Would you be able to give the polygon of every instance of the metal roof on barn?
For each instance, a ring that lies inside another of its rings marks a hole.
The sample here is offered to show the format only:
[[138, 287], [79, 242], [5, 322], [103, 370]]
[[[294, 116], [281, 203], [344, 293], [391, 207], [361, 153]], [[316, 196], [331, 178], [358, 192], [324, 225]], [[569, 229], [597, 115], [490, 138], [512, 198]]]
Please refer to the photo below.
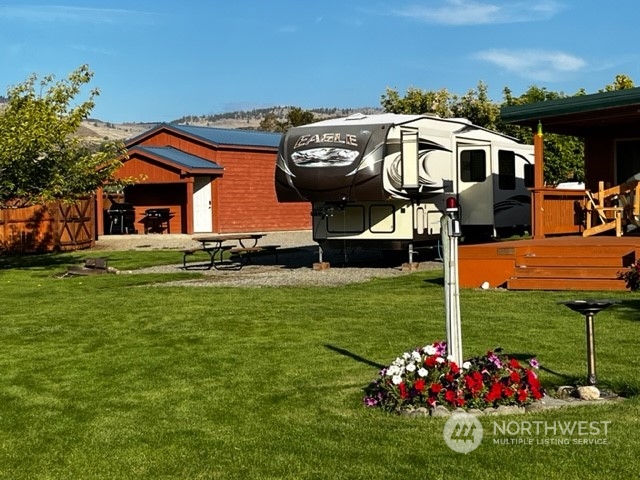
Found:
[[605, 128], [615, 128], [622, 125], [627, 126], [640, 126], [640, 88], [627, 89], [586, 95], [581, 95], [523, 105], [511, 106], [506, 106], [501, 109], [501, 118], [506, 123], [515, 124], [535, 128], [540, 122], [544, 131], [549, 132], [581, 136]]
[[147, 131], [140, 135], [129, 140], [126, 145], [134, 145], [142, 139], [150, 136], [160, 130], [166, 129], [185, 134], [189, 136], [203, 140], [211, 144], [219, 145], [278, 148], [282, 135], [278, 133], [250, 130], [219, 128], [214, 127], [168, 124], [160, 124], [152, 129]]
[[214, 162], [202, 158], [194, 155], [189, 154], [172, 147], [136, 146], [129, 150], [129, 155], [138, 152], [170, 162], [181, 168], [189, 170], [209, 170], [213, 169], [222, 171], [223, 167]]

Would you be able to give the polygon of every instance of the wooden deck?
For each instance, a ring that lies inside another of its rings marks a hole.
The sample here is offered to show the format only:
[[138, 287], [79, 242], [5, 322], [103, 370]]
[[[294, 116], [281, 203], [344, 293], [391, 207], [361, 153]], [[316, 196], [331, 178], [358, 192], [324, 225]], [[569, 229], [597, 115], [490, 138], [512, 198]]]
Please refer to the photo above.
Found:
[[553, 237], [536, 240], [499, 241], [485, 244], [459, 245], [459, 286], [469, 288], [478, 288], [484, 281], [489, 282], [490, 287], [501, 287], [513, 290], [570, 290], [599, 291], [626, 290], [626, 284], [619, 276], [640, 256], [640, 233], [638, 234], [627, 234], [621, 237], [605, 235], [592, 237], [572, 236]]

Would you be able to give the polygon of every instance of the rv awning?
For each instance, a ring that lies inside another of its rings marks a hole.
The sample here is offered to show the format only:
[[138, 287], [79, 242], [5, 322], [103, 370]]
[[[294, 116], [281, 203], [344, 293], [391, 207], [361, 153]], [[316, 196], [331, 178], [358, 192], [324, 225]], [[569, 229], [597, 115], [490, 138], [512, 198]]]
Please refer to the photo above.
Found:
[[577, 96], [516, 106], [509, 106], [501, 108], [501, 118], [505, 123], [514, 124], [536, 128], [539, 121], [542, 125], [543, 131], [562, 134], [580, 136], [592, 135], [601, 129], [614, 129], [621, 126], [640, 128], [640, 88], [628, 89], [594, 94]]

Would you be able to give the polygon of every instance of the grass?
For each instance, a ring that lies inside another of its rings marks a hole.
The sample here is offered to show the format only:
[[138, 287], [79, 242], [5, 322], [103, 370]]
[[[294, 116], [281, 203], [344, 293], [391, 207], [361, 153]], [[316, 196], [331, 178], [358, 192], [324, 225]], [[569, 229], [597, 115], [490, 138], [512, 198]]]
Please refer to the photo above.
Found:
[[[2, 296], [0, 331], [0, 478], [125, 479], [129, 478], [348, 479], [371, 478], [561, 478], [638, 477], [640, 437], [640, 365], [638, 352], [640, 296], [624, 292], [603, 295], [621, 301], [595, 317], [598, 384], [630, 396], [622, 404], [554, 410], [508, 419], [552, 422], [611, 421], [605, 445], [493, 445], [492, 419], [482, 418], [486, 438], [478, 449], [465, 456], [452, 452], [442, 440], [444, 419], [398, 417], [362, 407], [362, 388], [399, 353], [445, 337], [443, 286], [440, 272], [421, 272], [399, 277], [340, 287], [288, 288], [215, 288], [156, 287], [159, 282], [197, 274], [193, 273], [55, 278], [65, 266], [89, 255], [85, 252], [36, 256], [0, 257]], [[465, 358], [500, 345], [511, 355], [536, 355], [542, 364], [541, 379], [548, 389], [583, 379], [586, 374], [584, 318], [556, 302], [575, 298], [604, 296], [590, 293], [461, 290], [461, 306]], [[178, 252], [92, 252], [109, 258], [109, 264], [123, 270], [176, 261]]]

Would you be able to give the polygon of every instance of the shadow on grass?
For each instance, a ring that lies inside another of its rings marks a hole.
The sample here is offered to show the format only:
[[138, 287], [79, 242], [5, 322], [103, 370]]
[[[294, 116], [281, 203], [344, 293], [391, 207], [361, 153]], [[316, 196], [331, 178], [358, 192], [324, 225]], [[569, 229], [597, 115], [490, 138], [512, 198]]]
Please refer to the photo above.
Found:
[[[634, 321], [640, 321], [640, 298], [636, 299], [630, 300], [624, 300], [618, 304], [613, 306], [611, 310], [613, 312], [621, 318], [625, 320]], [[595, 318], [597, 322], [597, 315]]]
[[43, 268], [56, 267], [79, 263], [84, 257], [96, 257], [99, 255], [80, 255], [76, 252], [65, 252], [63, 253], [25, 254], [6, 254], [0, 255], [0, 269], [13, 269], [36, 268]]
[[385, 365], [383, 365], [365, 358], [351, 352], [345, 349], [328, 344], [323, 345], [328, 349], [335, 352], [339, 354], [353, 359], [361, 363], [363, 363], [369, 366], [377, 368], [379, 370], [385, 368]]

